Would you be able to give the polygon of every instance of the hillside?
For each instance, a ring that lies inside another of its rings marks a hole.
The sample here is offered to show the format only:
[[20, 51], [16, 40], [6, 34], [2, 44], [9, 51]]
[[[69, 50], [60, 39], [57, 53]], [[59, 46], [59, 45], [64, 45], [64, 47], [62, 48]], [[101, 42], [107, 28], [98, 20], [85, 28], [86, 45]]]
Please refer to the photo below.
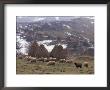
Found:
[[[71, 51], [75, 51], [75, 53], [81, 53], [88, 49], [89, 48], [93, 48], [94, 50], [94, 20], [92, 16], [90, 17], [71, 17], [73, 16], [67, 17], [62, 16], [64, 17], [59, 16], [61, 17], [56, 16], [58, 17], [17, 17], [16, 29], [17, 37], [17, 41], [20, 42], [22, 47], [23, 48], [25, 47], [26, 49], [25, 45], [22, 45], [25, 42], [21, 43], [20, 41], [22, 38], [22, 42], [23, 40], [27, 43], [29, 43], [34, 40], [38, 40], [36, 41], [40, 44], [44, 44], [45, 47], [47, 47], [47, 49], [54, 46], [55, 45], [60, 43], [60, 44], [65, 46], [65, 48], [67, 48], [71, 50]], [[94, 51], [93, 52], [94, 54]]]

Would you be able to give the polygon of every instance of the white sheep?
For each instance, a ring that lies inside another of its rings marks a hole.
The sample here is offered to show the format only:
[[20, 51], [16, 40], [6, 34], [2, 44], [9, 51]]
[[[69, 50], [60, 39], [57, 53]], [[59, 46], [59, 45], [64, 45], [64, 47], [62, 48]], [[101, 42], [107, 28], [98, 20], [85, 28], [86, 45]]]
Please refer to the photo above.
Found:
[[56, 62], [54, 61], [51, 61], [47, 62], [47, 65], [55, 65]]
[[59, 62], [64, 63], [67, 61], [64, 59], [60, 59]]

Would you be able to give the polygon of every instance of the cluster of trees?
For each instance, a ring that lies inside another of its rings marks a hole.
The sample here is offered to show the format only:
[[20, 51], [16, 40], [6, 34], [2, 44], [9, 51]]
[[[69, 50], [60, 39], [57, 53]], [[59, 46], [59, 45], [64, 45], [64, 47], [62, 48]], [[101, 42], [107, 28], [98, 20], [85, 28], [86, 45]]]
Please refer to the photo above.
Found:
[[51, 52], [50, 53], [50, 57], [56, 58], [59, 59], [66, 59], [68, 55], [68, 50], [66, 49], [62, 49], [64, 48], [60, 45], [55, 45]]
[[39, 44], [35, 41], [33, 42], [32, 42], [28, 48], [28, 55], [34, 57], [41, 58], [42, 57], [46, 58], [51, 57], [59, 59], [64, 59], [62, 58], [66, 59], [68, 54], [68, 50], [66, 49], [62, 49], [64, 48], [60, 45], [55, 45], [51, 52], [49, 53], [47, 49], [46, 49], [44, 45], [40, 44], [42, 45], [37, 45]]

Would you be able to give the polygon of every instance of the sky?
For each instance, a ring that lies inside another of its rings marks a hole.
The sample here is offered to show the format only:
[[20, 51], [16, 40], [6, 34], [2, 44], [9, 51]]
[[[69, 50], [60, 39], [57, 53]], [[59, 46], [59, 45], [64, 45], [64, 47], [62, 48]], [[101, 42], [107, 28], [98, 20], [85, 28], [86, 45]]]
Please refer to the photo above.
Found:
[[19, 22], [35, 22], [45, 20], [49, 21], [58, 20], [56, 21], [63, 20], [68, 20], [78, 18], [84, 17], [87, 18], [94, 19], [94, 16], [18, 16], [16, 18], [18, 23]]

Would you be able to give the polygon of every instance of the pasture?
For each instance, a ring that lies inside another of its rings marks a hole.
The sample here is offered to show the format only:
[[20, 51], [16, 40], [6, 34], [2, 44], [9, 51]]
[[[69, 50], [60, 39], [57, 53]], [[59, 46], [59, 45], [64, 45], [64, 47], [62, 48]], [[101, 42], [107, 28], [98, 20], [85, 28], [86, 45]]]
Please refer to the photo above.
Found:
[[[16, 74], [94, 74], [94, 61], [93, 57], [81, 56], [83, 57], [77, 57], [71, 62], [73, 63], [62, 63], [58, 61], [54, 63], [56, 64], [54, 65], [47, 65], [48, 62], [37, 61], [35, 62], [29, 62], [24, 59], [17, 59], [16, 62]], [[82, 63], [82, 68], [77, 68], [74, 63], [76, 62], [78, 63]], [[88, 62], [88, 67], [84, 67], [83, 63], [85, 62]]]

